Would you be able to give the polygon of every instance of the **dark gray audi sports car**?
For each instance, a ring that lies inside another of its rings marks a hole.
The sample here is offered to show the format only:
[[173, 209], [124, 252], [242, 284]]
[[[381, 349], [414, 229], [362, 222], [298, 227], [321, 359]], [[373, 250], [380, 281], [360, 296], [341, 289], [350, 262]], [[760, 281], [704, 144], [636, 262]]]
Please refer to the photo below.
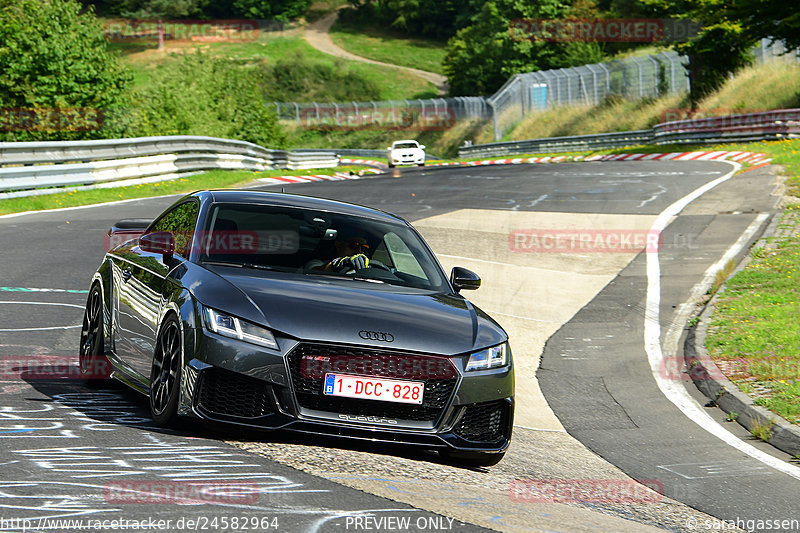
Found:
[[361, 206], [310, 197], [245, 190], [217, 190], [192, 193], [175, 203], [153, 221], [121, 220], [109, 232], [111, 247], [92, 278], [80, 340], [81, 371], [88, 380], [107, 376], [96, 371], [110, 362], [110, 376], [148, 396], [154, 422], [167, 427], [179, 417], [192, 417], [264, 429], [277, 429], [422, 446], [459, 461], [486, 466], [498, 463], [510, 443], [513, 419], [514, 376], [507, 334], [492, 318], [465, 299], [459, 292], [480, 287], [480, 277], [456, 266], [448, 278], [425, 242], [411, 225], [399, 217]]

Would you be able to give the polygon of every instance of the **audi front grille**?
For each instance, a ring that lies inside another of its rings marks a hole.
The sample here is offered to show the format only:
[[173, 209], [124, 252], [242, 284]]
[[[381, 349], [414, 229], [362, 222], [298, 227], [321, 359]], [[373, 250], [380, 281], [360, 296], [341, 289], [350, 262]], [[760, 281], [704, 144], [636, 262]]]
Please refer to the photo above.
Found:
[[[436, 424], [450, 400], [458, 380], [458, 374], [449, 358], [372, 349], [313, 344], [299, 344], [288, 356], [289, 370], [297, 402], [300, 408], [337, 414], [378, 417]], [[424, 382], [423, 404], [419, 405], [364, 399], [338, 397], [323, 394], [324, 376], [326, 372], [393, 379], [402, 379]]]

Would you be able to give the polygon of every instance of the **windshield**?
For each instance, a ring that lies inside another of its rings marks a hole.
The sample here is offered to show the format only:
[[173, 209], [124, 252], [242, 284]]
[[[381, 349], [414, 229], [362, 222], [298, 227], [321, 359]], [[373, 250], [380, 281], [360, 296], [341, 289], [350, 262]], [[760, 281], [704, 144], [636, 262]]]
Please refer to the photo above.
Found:
[[402, 149], [419, 148], [419, 145], [415, 142], [406, 142], [402, 143], [395, 143], [393, 147], [395, 149]]
[[233, 204], [217, 204], [212, 207], [206, 230], [197, 234], [196, 244], [200, 247], [200, 262], [296, 273], [306, 276], [334, 276], [372, 282], [439, 291], [449, 290], [446, 280], [437, 264], [418, 235], [405, 224], [380, 222], [361, 217], [286, 207]]

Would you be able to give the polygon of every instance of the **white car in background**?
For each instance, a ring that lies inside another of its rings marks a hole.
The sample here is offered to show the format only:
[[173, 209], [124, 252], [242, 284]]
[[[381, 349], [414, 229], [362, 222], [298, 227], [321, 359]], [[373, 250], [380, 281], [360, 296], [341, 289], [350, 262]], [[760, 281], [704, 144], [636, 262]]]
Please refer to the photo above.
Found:
[[388, 148], [389, 153], [388, 160], [388, 166], [392, 168], [397, 165], [412, 165], [425, 166], [425, 146], [420, 144], [414, 140], [401, 140], [393, 142], [392, 146]]

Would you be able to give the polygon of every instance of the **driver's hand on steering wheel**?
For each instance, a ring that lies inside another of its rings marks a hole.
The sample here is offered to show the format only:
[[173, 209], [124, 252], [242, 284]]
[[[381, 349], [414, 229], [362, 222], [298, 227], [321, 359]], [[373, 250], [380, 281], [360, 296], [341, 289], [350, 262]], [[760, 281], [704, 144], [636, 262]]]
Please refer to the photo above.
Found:
[[369, 267], [370, 261], [366, 255], [361, 253], [350, 256], [340, 257], [332, 260], [329, 265], [331, 270], [341, 273], [345, 273], [351, 270], [358, 270]]

